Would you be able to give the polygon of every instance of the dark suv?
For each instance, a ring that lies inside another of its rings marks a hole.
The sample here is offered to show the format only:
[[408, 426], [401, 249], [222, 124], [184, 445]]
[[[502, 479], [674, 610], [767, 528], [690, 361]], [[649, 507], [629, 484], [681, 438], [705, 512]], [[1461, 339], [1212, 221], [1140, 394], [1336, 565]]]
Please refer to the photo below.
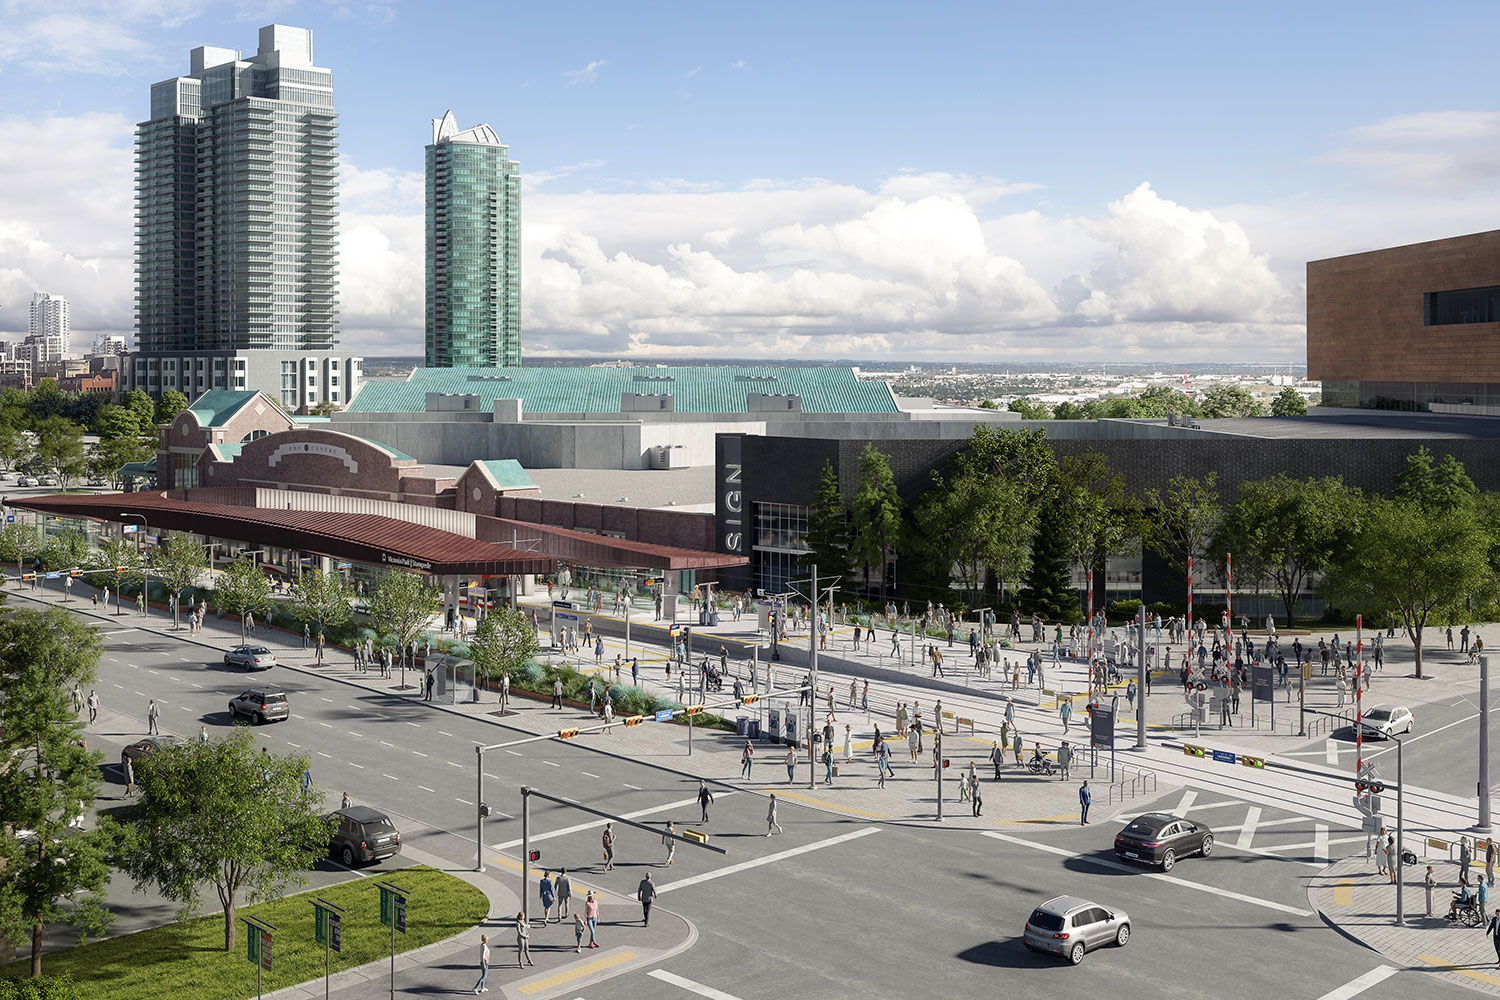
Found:
[[364, 806], [353, 806], [333, 812], [329, 818], [337, 820], [339, 824], [330, 843], [330, 856], [339, 860], [347, 867], [356, 863], [379, 860], [401, 853], [401, 840], [399, 832], [389, 817], [376, 809]]

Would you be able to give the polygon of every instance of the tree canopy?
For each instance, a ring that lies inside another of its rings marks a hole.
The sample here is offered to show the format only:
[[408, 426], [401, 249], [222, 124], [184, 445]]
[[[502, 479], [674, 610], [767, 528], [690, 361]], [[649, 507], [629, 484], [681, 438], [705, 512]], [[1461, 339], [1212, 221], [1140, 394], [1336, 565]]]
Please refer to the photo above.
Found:
[[886, 584], [885, 567], [890, 554], [902, 537], [904, 505], [897, 491], [887, 457], [867, 442], [860, 463], [860, 485], [850, 510], [851, 555], [864, 566], [867, 580], [872, 569], [879, 573], [881, 601], [885, 602]]
[[537, 638], [529, 620], [518, 609], [500, 605], [479, 621], [469, 639], [469, 657], [474, 663], [480, 676], [490, 678], [519, 671], [538, 651]]

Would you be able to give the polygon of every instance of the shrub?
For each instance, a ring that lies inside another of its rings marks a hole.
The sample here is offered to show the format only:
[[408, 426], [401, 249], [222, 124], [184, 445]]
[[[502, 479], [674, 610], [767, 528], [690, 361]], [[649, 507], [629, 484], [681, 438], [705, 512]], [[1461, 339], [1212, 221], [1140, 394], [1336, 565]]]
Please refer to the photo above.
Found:
[[60, 975], [18, 980], [0, 980], [0, 1000], [82, 1000], [82, 993], [70, 975]]

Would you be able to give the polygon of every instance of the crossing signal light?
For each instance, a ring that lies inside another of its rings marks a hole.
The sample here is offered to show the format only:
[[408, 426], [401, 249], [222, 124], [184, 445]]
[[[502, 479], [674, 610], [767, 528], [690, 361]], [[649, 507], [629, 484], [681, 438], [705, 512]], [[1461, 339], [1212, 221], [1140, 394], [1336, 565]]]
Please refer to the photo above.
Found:
[[1249, 767], [1262, 769], [1266, 766], [1263, 758], [1245, 756], [1241, 756], [1240, 760], [1243, 765]]
[[703, 711], [705, 706], [699, 703], [698, 705], [686, 706], [684, 710], [687, 715], [696, 715]]
[[68, 573], [72, 577], [78, 577], [82, 575], [83, 571], [80, 569], [73, 569]]
[[562, 729], [558, 731], [558, 737], [565, 740], [570, 739], [577, 736], [579, 732], [579, 728], [570, 728], [568, 729]]
[[949, 759], [943, 758], [941, 761], [941, 767], [946, 770], [949, 766]]
[[1183, 749], [1186, 755], [1203, 758], [1206, 754], [1206, 750], [1204, 747], [1192, 745], [1184, 745]]
[[534, 863], [539, 861], [541, 856], [540, 850], [532, 849], [529, 853], [529, 860]]
[[123, 573], [129, 568], [125, 566], [117, 566], [114, 570], [118, 573]]
[[1355, 788], [1358, 793], [1363, 794], [1379, 795], [1386, 789], [1382, 782], [1374, 781], [1367, 782], [1358, 779], [1355, 783]]
[[30, 573], [28, 574], [23, 574], [21, 577], [22, 580], [33, 580], [37, 577], [35, 573]]
[[750, 694], [745, 696], [741, 699], [743, 704], [753, 704], [759, 700], [760, 696], [756, 694]]
[[640, 724], [646, 717], [642, 715], [636, 715], [624, 719], [622, 723], [626, 726], [634, 726]]

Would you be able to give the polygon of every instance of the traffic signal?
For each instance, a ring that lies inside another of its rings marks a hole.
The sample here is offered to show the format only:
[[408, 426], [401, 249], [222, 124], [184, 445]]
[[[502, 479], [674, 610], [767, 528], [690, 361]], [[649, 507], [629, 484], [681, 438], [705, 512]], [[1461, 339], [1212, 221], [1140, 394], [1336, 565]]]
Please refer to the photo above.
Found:
[[1379, 795], [1386, 789], [1382, 782], [1374, 781], [1368, 782], [1361, 780], [1356, 780], [1355, 785], [1356, 793], [1363, 794]]
[[946, 770], [949, 766], [949, 759], [943, 758], [941, 761], [941, 767]]
[[122, 573], [127, 571], [128, 567], [124, 566], [117, 566], [114, 570], [118, 573]]
[[756, 694], [747, 694], [742, 699], [742, 704], [753, 704], [759, 700], [760, 696]]
[[624, 726], [634, 726], [640, 724], [646, 717], [641, 715], [637, 715], [636, 716], [626, 717], [623, 721]]
[[1184, 745], [1183, 749], [1186, 755], [1203, 758], [1206, 754], [1206, 750], [1204, 747], [1192, 745]]
[[83, 570], [79, 569], [73, 569], [68, 572], [71, 577], [77, 577], [82, 576]]
[[1263, 758], [1245, 756], [1241, 756], [1240, 760], [1244, 766], [1261, 769], [1265, 768], [1265, 762]]
[[579, 732], [578, 728], [560, 729], [557, 734], [559, 738], [566, 740], [577, 736]]
[[705, 706], [699, 703], [698, 705], [686, 706], [684, 710], [686, 715], [695, 715], [701, 713]]
[[539, 861], [542, 853], [536, 849], [531, 849], [528, 856], [530, 861], [534, 863]]

